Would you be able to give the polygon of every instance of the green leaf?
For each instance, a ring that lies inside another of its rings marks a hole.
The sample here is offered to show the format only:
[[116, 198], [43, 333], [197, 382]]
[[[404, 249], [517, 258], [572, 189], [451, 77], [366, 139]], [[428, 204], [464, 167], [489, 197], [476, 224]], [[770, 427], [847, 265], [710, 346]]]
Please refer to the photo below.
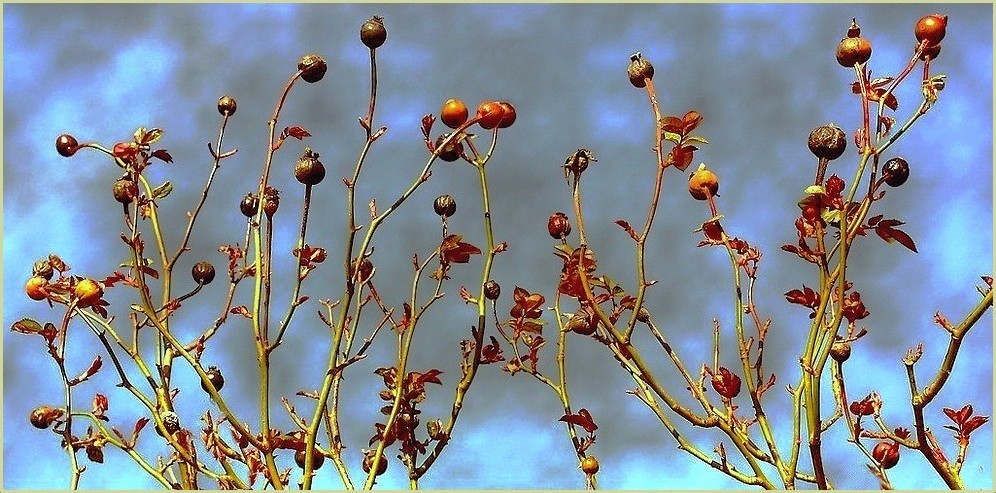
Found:
[[12, 324], [11, 329], [12, 331], [27, 334], [41, 333], [42, 327], [37, 321], [27, 318], [25, 318]]
[[664, 131], [664, 140], [677, 144], [681, 143], [682, 138], [680, 134]]
[[809, 185], [804, 191], [804, 193], [809, 194], [826, 194], [824, 187], [820, 185]]
[[172, 184], [168, 181], [162, 185], [155, 188], [152, 192], [152, 198], [155, 199], [165, 198], [172, 192], [173, 188]]
[[709, 143], [705, 138], [698, 136], [686, 136], [682, 141], [682, 145], [688, 145], [701, 144], [705, 145]]

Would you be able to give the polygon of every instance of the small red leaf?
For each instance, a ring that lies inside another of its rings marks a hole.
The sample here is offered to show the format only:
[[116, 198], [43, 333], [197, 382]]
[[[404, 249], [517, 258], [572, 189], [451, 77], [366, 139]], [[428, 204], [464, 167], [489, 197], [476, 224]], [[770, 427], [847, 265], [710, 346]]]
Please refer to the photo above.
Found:
[[291, 137], [301, 140], [306, 137], [310, 137], [311, 135], [305, 128], [298, 126], [292, 126], [284, 129], [284, 134]]
[[581, 408], [577, 414], [566, 414], [557, 421], [567, 422], [581, 427], [590, 434], [599, 428], [595, 423], [590, 414], [585, 408]]
[[167, 163], [172, 163], [173, 159], [167, 150], [163, 149], [159, 149], [151, 153], [151, 157], [159, 159]]

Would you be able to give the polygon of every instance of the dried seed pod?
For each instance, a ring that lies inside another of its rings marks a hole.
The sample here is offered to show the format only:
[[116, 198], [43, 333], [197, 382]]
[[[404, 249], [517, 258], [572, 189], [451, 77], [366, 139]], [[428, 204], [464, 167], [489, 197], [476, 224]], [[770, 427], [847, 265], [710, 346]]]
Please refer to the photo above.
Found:
[[909, 177], [910, 172], [908, 163], [903, 157], [896, 157], [887, 161], [884, 166], [882, 171], [885, 182], [892, 187], [897, 187], [903, 185]]
[[249, 192], [243, 199], [240, 204], [240, 212], [247, 217], [253, 217], [258, 210], [259, 202], [256, 194]]
[[206, 285], [211, 283], [215, 277], [215, 269], [213, 265], [206, 261], [201, 261], [194, 265], [191, 272], [193, 279], [198, 285]]
[[818, 158], [832, 160], [839, 158], [845, 152], [847, 139], [845, 132], [838, 127], [832, 124], [826, 124], [814, 128], [811, 132], [808, 139], [808, 149]]
[[360, 32], [360, 38], [362, 43], [370, 49], [375, 49], [383, 45], [387, 38], [387, 32], [382, 17], [374, 16], [361, 25]]
[[138, 196], [139, 190], [137, 184], [129, 178], [122, 178], [115, 181], [112, 188], [112, 193], [116, 201], [123, 204], [127, 204], [132, 203], [134, 199]]
[[490, 280], [485, 283], [484, 288], [484, 294], [487, 299], [493, 301], [498, 299], [500, 295], [501, 291], [500, 285], [494, 280]]
[[[209, 381], [213, 384], [216, 391], [221, 391], [225, 382], [222, 372], [217, 366], [210, 366], [206, 371]], [[209, 392], [208, 386], [202, 380], [201, 385], [205, 392]]]
[[435, 213], [441, 217], [446, 218], [453, 216], [455, 214], [457, 205], [455, 199], [447, 193], [436, 198], [433, 205]]
[[[365, 473], [369, 474], [372, 468], [375, 458], [376, 452], [374, 449], [369, 451], [365, 452], [362, 464], [362, 468]], [[387, 470], [387, 457], [381, 453], [379, 462], [377, 467], [376, 476], [382, 475]]]
[[53, 268], [48, 258], [44, 258], [36, 261], [33, 265], [32, 271], [34, 276], [40, 277], [45, 279], [46, 281], [51, 279], [53, 275]]
[[[324, 462], [325, 456], [316, 450], [312, 453], [312, 460], [313, 470], [320, 469]], [[295, 461], [298, 466], [303, 469], [306, 467], [306, 450], [296, 450], [294, 457]]]
[[830, 351], [830, 356], [839, 363], [843, 363], [850, 357], [852, 348], [850, 342], [836, 341], [832, 344]]
[[562, 212], [556, 212], [549, 217], [548, 224], [548, 232], [551, 237], [555, 239], [560, 240], [567, 238], [571, 232], [571, 225], [568, 217]]
[[646, 87], [646, 81], [652, 79], [654, 74], [654, 67], [649, 61], [643, 58], [641, 52], [637, 52], [630, 56], [630, 63], [628, 67], [627, 72], [630, 81], [635, 87], [640, 88]]
[[314, 83], [320, 81], [324, 76], [328, 68], [326, 61], [321, 56], [314, 54], [310, 54], [300, 57], [297, 67], [301, 72], [301, 78], [309, 83]]
[[237, 103], [233, 96], [225, 95], [218, 99], [217, 108], [220, 114], [224, 116], [229, 116], [233, 115], [236, 111], [237, 107]]
[[319, 154], [312, 151], [310, 148], [306, 147], [303, 156], [295, 163], [295, 177], [301, 183], [307, 185], [317, 185], [323, 180], [326, 174], [326, 169], [319, 159]]

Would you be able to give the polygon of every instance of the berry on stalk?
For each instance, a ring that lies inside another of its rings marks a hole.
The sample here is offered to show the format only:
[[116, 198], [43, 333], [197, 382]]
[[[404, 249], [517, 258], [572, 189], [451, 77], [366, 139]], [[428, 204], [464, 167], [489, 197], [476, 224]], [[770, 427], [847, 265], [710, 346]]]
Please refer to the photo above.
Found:
[[652, 79], [654, 74], [654, 67], [649, 61], [643, 58], [641, 52], [637, 52], [630, 56], [630, 63], [627, 69], [627, 73], [631, 84], [638, 88], [642, 88], [646, 87], [646, 81]]
[[[214, 386], [215, 390], [220, 392], [224, 385], [225, 381], [221, 371], [217, 366], [210, 366], [206, 371], [208, 379]], [[208, 386], [203, 380], [201, 383], [202, 388], [205, 392], [209, 392]]]
[[[362, 468], [365, 473], [369, 474], [373, 467], [376, 451], [372, 450], [365, 453], [362, 463]], [[386, 472], [387, 466], [387, 457], [381, 453], [375, 476], [379, 476]]]
[[505, 112], [500, 102], [496, 101], [487, 101], [481, 103], [478, 108], [476, 115], [479, 119], [478, 124], [483, 128], [489, 130], [493, 129], [499, 126], [505, 117]]
[[857, 64], [862, 64], [868, 61], [872, 53], [872, 47], [870, 42], [865, 38], [859, 36], [857, 37], [848, 37], [841, 40], [836, 51], [836, 58], [839, 64], [846, 68], [850, 68]]
[[325, 168], [319, 159], [319, 154], [312, 151], [310, 148], [306, 147], [303, 156], [295, 163], [295, 177], [301, 183], [307, 185], [316, 185], [323, 181], [326, 174]]
[[455, 199], [449, 195], [441, 195], [436, 198], [433, 205], [435, 213], [443, 218], [448, 218], [455, 214], [457, 205]]
[[581, 464], [581, 468], [583, 472], [587, 475], [593, 475], [597, 473], [599, 469], [599, 463], [596, 457], [592, 455], [585, 457]]
[[259, 206], [259, 202], [255, 194], [249, 191], [243, 199], [240, 204], [240, 212], [247, 217], [251, 217], [255, 215], [257, 211]]
[[211, 283], [215, 277], [215, 269], [213, 265], [206, 261], [202, 261], [195, 264], [192, 269], [192, 277], [195, 282], [200, 285], [206, 285]]
[[463, 152], [463, 146], [457, 137], [444, 146], [443, 145], [444, 141], [451, 135], [447, 133], [439, 136], [436, 141], [437, 154], [440, 159], [447, 162], [453, 162], [459, 160]]
[[846, 149], [846, 143], [847, 139], [844, 131], [838, 127], [832, 124], [826, 124], [814, 128], [809, 135], [808, 142], [809, 150], [818, 158], [830, 160], [834, 160], [840, 157]]
[[129, 178], [122, 178], [117, 180], [116, 180], [112, 188], [112, 193], [116, 201], [123, 204], [129, 204], [138, 196], [139, 190], [137, 184]]
[[444, 104], [440, 113], [440, 117], [443, 123], [447, 126], [454, 129], [458, 128], [467, 121], [469, 114], [468, 108], [460, 99], [449, 99]]
[[948, 16], [939, 14], [930, 14], [919, 19], [915, 26], [914, 33], [917, 40], [921, 42], [927, 41], [928, 45], [936, 45], [945, 37]]
[[[312, 462], [313, 470], [320, 469], [324, 462], [325, 458], [323, 454], [322, 454], [316, 449], [312, 455]], [[306, 466], [306, 450], [296, 450], [294, 457], [295, 462], [300, 468], [304, 469]]]
[[383, 45], [387, 37], [387, 32], [382, 17], [374, 16], [361, 25], [360, 32], [360, 38], [362, 43], [370, 49], [375, 49]]
[[48, 282], [44, 277], [38, 276], [32, 276], [27, 282], [25, 286], [25, 291], [29, 298], [36, 301], [46, 300], [47, 294], [45, 287], [47, 286]]
[[62, 134], [57, 137], [56, 142], [56, 149], [59, 154], [64, 157], [70, 157], [74, 155], [79, 148], [79, 144], [76, 138], [68, 134]]
[[700, 164], [699, 168], [690, 175], [689, 182], [689, 192], [694, 199], [701, 200], [708, 200], [709, 197], [717, 195], [719, 188], [718, 177], [711, 171], [706, 168], [705, 164]]
[[308, 54], [300, 58], [297, 67], [301, 74], [301, 78], [310, 83], [314, 83], [320, 81], [324, 76], [328, 68], [326, 61], [321, 56], [313, 54]]
[[500, 295], [501, 291], [500, 285], [494, 280], [490, 280], [485, 283], [484, 288], [484, 294], [487, 299], [493, 301], [498, 299]]
[[224, 116], [229, 116], [233, 115], [236, 111], [237, 107], [237, 103], [233, 96], [225, 95], [218, 99], [217, 108], [220, 114]]
[[548, 232], [553, 239], [561, 240], [568, 237], [571, 232], [571, 226], [568, 217], [562, 212], [556, 212], [549, 217], [548, 224]]
[[910, 172], [908, 162], [901, 157], [896, 157], [887, 161], [883, 168], [883, 176], [885, 183], [892, 187], [898, 187], [902, 185], [907, 181]]
[[103, 291], [99, 284], [95, 281], [90, 279], [83, 279], [77, 283], [74, 289], [74, 294], [77, 300], [77, 306], [84, 308], [92, 306], [98, 302], [103, 295]]

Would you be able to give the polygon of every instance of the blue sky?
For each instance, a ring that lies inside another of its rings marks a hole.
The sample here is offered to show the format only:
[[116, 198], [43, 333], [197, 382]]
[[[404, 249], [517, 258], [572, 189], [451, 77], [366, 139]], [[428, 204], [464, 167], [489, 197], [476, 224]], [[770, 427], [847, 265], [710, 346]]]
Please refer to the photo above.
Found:
[[[783, 292], [817, 281], [808, 266], [778, 247], [794, 241], [795, 205], [816, 164], [804, 144], [811, 127], [833, 121], [850, 132], [859, 125], [858, 100], [848, 89], [854, 73], [837, 66], [832, 52], [853, 16], [875, 47], [871, 65], [876, 76], [897, 73], [913, 45], [912, 26], [920, 16], [940, 9], [950, 16], [948, 33], [933, 71], [949, 74], [940, 102], [892, 151], [911, 162], [911, 179], [880, 202], [880, 213], [903, 220], [920, 254], [869, 237], [859, 240], [850, 272], [872, 315], [864, 321], [869, 330], [847, 365], [852, 399], [874, 390], [883, 395], [887, 422], [909, 427], [908, 389], [900, 360], [907, 348], [924, 341], [923, 375], [937, 366], [947, 339], [930, 321], [935, 310], [957, 320], [972, 308], [979, 276], [992, 274], [992, 7], [987, 5], [844, 5], [4, 5], [4, 327], [25, 316], [48, 320], [55, 315], [20, 291], [35, 259], [56, 251], [81, 275], [103, 276], [125, 260], [119, 211], [109, 192], [118, 170], [94, 152], [67, 160], [54, 153], [53, 140], [63, 132], [107, 144], [128, 138], [137, 126], [160, 126], [176, 163], [150, 171], [150, 180], [171, 180], [177, 188], [160, 210], [178, 225], [199, 193], [211, 163], [204, 144], [216, 138], [216, 99], [227, 92], [240, 101], [225, 141], [240, 152], [223, 166], [180, 272], [202, 258], [221, 264], [217, 246], [242, 240], [238, 200], [254, 186], [264, 158], [266, 121], [281, 87], [302, 54], [316, 52], [328, 58], [331, 71], [320, 84], [295, 86], [280, 123], [306, 126], [330, 173], [314, 198], [313, 235], [332, 252], [341, 251], [343, 197], [337, 179], [349, 173], [363, 140], [354, 120], [366, 110], [368, 58], [355, 33], [371, 14], [385, 16], [390, 35], [378, 53], [380, 80], [377, 121], [391, 128], [372, 153], [358, 197], [389, 202], [420, 168], [424, 158], [418, 120], [452, 96], [474, 105], [484, 99], [507, 99], [517, 106], [518, 122], [502, 136], [491, 170], [496, 235], [512, 247], [496, 261], [495, 274], [507, 294], [515, 284], [552, 296], [559, 269], [544, 228], [549, 213], [571, 207], [558, 164], [577, 147], [591, 148], [600, 160], [585, 177], [586, 222], [605, 273], [633, 285], [631, 243], [612, 222], [621, 217], [638, 224], [651, 189], [653, 121], [645, 98], [624, 77], [629, 54], [640, 50], [656, 67], [655, 83], [666, 113], [680, 115], [693, 107], [706, 117], [698, 131], [711, 142], [695, 156], [719, 174], [726, 229], [762, 248], [759, 308], [775, 320], [768, 363], [779, 376], [778, 389], [797, 378], [796, 361], [807, 321], [805, 312], [784, 302]], [[422, 482], [428, 488], [582, 488], [554, 395], [525, 375], [509, 376], [494, 366], [483, 368], [445, 455]], [[594, 452], [601, 460], [600, 486], [610, 488], [734, 488], [737, 484], [682, 454], [649, 411], [624, 391], [633, 385], [603, 349], [590, 339], [569, 341], [574, 406], [590, 409], [600, 426]], [[729, 273], [722, 251], [695, 248], [699, 236], [691, 233], [708, 214], [686, 194], [682, 176], [669, 171], [658, 222], [649, 246], [649, 277], [661, 279], [647, 300], [688, 365], [697, 368], [707, 359], [712, 316], [730, 328]], [[4, 488], [65, 488], [67, 464], [56, 440], [30, 427], [24, 417], [36, 404], [62, 402], [56, 370], [36, 340], [4, 331]], [[431, 251], [437, 226], [429, 205], [440, 192], [453, 194], [460, 205], [450, 229], [482, 245], [475, 174], [467, 166], [439, 166], [430, 181], [384, 227], [374, 259], [388, 300], [402, 299], [412, 250]], [[413, 366], [442, 368], [444, 385], [431, 391], [423, 416], [445, 415], [457, 375], [457, 345], [473, 318], [455, 295], [456, 285], [473, 283], [480, 264], [456, 270], [451, 292], [429, 317], [416, 343]], [[928, 410], [928, 421], [953, 456], [941, 408], [973, 403], [978, 413], [992, 414], [992, 316], [987, 314], [970, 335], [950, 383]], [[393, 347], [385, 337], [347, 378], [347, 460], [356, 467], [378, 409], [374, 368], [389, 365]], [[313, 387], [328, 355], [324, 333], [309, 305], [298, 318], [273, 378], [287, 389]], [[225, 369], [232, 406], [247, 417], [256, 413], [255, 400], [234, 397], [257, 385], [251, 344], [246, 326], [231, 323], [204, 357]], [[875, 488], [857, 453], [836, 428], [827, 437], [828, 472], [845, 488]], [[88, 489], [154, 487], [123, 454], [108, 450], [107, 464], [89, 466], [82, 485]], [[291, 245], [301, 193], [289, 170], [300, 146], [279, 153], [273, 183], [285, 191], [286, 216], [275, 232], [277, 245]], [[977, 432], [964, 476], [970, 488], [992, 489], [992, 427]], [[145, 411], [118, 388], [110, 371], [78, 391], [82, 398], [100, 389], [112, 398], [111, 416], [123, 429]], [[891, 476], [898, 488], [942, 487], [925, 462], [907, 451]], [[175, 323], [197, 327], [216, 317], [223, 287], [217, 285], [186, 305]], [[89, 332], [71, 332], [70, 365], [83, 366], [99, 350]], [[313, 298], [338, 296], [332, 262], [304, 288]], [[193, 424], [209, 403], [195, 390], [180, 411], [185, 424]], [[917, 105], [920, 89], [908, 83], [899, 93], [901, 116]], [[828, 170], [850, 179], [856, 163], [851, 142], [848, 153]], [[397, 488], [408, 485], [396, 461], [379, 484]], [[786, 411], [786, 394], [769, 393], [769, 415]], [[718, 433], [690, 434], [704, 450], [713, 450]], [[177, 369], [176, 382], [197, 385], [190, 369]], [[328, 467], [315, 486], [338, 488]], [[653, 366], [666, 369], [665, 357], [646, 346]], [[162, 451], [151, 439], [143, 445], [150, 454]], [[778, 426], [778, 440], [787, 443], [786, 426]], [[174, 246], [181, 231], [166, 233]]]

